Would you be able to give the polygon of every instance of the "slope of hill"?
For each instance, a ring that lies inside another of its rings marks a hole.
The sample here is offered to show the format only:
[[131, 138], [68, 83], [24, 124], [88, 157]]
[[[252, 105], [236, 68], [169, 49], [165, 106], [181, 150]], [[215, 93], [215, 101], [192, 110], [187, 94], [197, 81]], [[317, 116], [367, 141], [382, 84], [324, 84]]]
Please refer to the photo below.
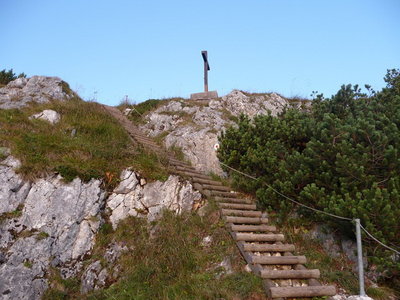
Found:
[[[90, 296], [91, 290], [107, 287], [116, 282], [112, 289], [116, 293], [125, 291], [128, 276], [139, 276], [131, 292], [140, 294], [147, 299], [162, 297], [166, 286], [175, 284], [176, 293], [205, 293], [211, 297], [240, 295], [244, 297], [261, 290], [260, 281], [244, 271], [239, 259], [231, 259], [239, 254], [215, 217], [205, 218], [191, 213], [202, 207], [203, 199], [187, 180], [170, 174], [162, 156], [147, 151], [132, 141], [118, 122], [105, 112], [100, 104], [83, 102], [75, 95], [53, 93], [60, 86], [68, 86], [56, 78], [39, 77], [34, 80], [39, 86], [30, 86], [30, 91], [40, 91], [38, 96], [32, 92], [27, 97], [24, 89], [32, 79], [24, 79], [24, 83], [12, 82], [0, 90], [2, 105], [0, 116], [0, 299], [80, 299]], [[143, 284], [149, 273], [143, 268], [158, 267], [159, 265], [167, 267], [145, 292]], [[182, 287], [187, 285], [183, 278], [189, 278], [200, 286], [201, 290], [191, 291]], [[176, 240], [191, 246], [176, 252]], [[176, 264], [176, 257], [188, 257], [180, 269]], [[172, 236], [176, 236], [168, 248], [163, 242]], [[46, 111], [52, 111], [57, 118], [47, 119]], [[19, 96], [14, 98], [9, 96], [8, 91]], [[160, 249], [164, 255], [150, 251]], [[163, 214], [166, 209], [175, 214]], [[228, 276], [223, 274], [235, 272]]]

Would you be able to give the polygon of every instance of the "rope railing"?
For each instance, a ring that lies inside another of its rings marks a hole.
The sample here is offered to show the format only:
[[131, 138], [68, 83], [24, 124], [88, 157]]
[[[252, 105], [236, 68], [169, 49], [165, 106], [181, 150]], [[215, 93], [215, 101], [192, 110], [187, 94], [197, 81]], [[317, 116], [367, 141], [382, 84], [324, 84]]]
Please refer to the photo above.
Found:
[[[306, 205], [295, 200], [285, 195], [267, 183], [263, 183], [273, 191], [284, 198], [296, 204], [312, 211], [330, 216], [335, 218], [352, 222], [356, 221], [355, 220], [347, 217], [340, 216], [320, 210]], [[400, 251], [398, 251], [393, 248], [388, 246], [380, 241], [369, 232], [360, 224], [361, 229], [372, 239], [378, 243], [382, 246], [388, 249], [399, 255], [400, 255]], [[221, 165], [237, 173], [254, 180], [258, 180], [259, 179], [255, 177], [234, 168], [222, 162], [220, 162]]]

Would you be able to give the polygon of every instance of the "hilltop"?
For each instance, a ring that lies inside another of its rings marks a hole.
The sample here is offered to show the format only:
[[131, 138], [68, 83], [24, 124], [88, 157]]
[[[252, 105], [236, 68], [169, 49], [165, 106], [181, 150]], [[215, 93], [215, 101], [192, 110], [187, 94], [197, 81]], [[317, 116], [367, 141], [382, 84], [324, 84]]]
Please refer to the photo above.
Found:
[[[312, 102], [304, 99], [289, 99], [274, 93], [252, 93], [236, 90], [221, 98], [208, 101], [195, 101], [179, 98], [157, 100], [153, 99], [134, 105], [123, 103], [118, 107], [149, 139], [168, 151], [160, 152], [146, 148], [98, 103], [82, 101], [59, 77], [19, 78], [0, 89], [0, 160], [0, 277], [7, 279], [0, 286], [0, 293], [4, 299], [105, 299], [134, 297], [138, 299], [161, 298], [179, 299], [188, 298], [264, 299], [261, 280], [250, 273], [238, 250], [226, 231], [217, 206], [212, 198], [204, 197], [189, 178], [177, 174], [169, 162], [171, 155], [177, 160], [185, 161], [198, 171], [210, 175], [215, 181], [237, 185], [250, 199], [256, 193], [220, 166], [219, 161], [230, 162], [223, 155], [231, 155], [225, 134], [242, 128], [244, 117], [250, 125], [266, 115], [271, 125], [294, 112], [312, 114]], [[298, 217], [294, 211], [295, 221], [282, 223], [270, 209], [271, 219], [286, 230], [289, 240], [313, 259], [309, 264], [313, 268], [328, 267], [322, 270], [325, 278], [352, 293], [358, 292], [353, 266], [355, 243], [350, 239], [331, 232], [321, 221]], [[369, 293], [375, 293], [378, 299], [389, 299], [392, 292], [374, 288], [371, 280]], [[246, 138], [250, 140], [257, 137], [248, 125]]]

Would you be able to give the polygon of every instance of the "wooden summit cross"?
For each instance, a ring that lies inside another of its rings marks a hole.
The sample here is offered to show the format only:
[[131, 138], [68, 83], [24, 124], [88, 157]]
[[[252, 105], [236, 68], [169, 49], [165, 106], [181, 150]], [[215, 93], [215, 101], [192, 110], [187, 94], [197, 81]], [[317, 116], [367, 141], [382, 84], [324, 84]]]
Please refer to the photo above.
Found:
[[203, 50], [201, 53], [204, 63], [204, 92], [191, 94], [191, 99], [194, 100], [208, 100], [218, 98], [218, 94], [217, 91], [208, 91], [208, 72], [210, 68], [208, 60], [208, 55], [207, 51]]
[[208, 92], [208, 72], [210, 69], [209, 63], [208, 62], [207, 51], [202, 51], [201, 53], [203, 58], [204, 64], [204, 92]]

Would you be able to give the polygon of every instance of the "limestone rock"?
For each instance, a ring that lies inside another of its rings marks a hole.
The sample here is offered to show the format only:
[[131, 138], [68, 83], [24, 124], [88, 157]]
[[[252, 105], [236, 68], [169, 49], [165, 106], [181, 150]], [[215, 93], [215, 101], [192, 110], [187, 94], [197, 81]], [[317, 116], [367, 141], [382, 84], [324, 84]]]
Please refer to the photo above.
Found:
[[[0, 298], [5, 300], [18, 299], [39, 299], [48, 285], [46, 274], [50, 266], [58, 268], [64, 278], [77, 276], [84, 266], [83, 260], [90, 255], [101, 224], [105, 222], [102, 217], [105, 207], [110, 211], [110, 220], [115, 229], [121, 219], [131, 215], [153, 220], [159, 217], [164, 209], [170, 209], [177, 213], [191, 210], [195, 202], [201, 199], [200, 192], [194, 191], [189, 181], [182, 181], [176, 176], [170, 176], [166, 182], [157, 181], [148, 183], [130, 168], [122, 171], [120, 184], [106, 200], [106, 192], [101, 189], [101, 181], [93, 179], [86, 183], [77, 178], [66, 184], [60, 176], [54, 174], [31, 183], [23, 180], [15, 171], [21, 164], [11, 154], [0, 163], [0, 214], [5, 214], [0, 224]], [[105, 286], [110, 271], [113, 277], [118, 273], [118, 269], [110, 270], [105, 269], [96, 261], [83, 270], [81, 290], [85, 292]], [[123, 251], [127, 250], [126, 246], [111, 243], [107, 248], [104, 257], [113, 264]]]
[[1, 156], [5, 157], [9, 156], [11, 153], [10, 149], [6, 147], [0, 147], [0, 158]]
[[[348, 260], [352, 262], [352, 268], [354, 272], [358, 272], [357, 249], [356, 241], [344, 237], [334, 232], [327, 227], [326, 226], [316, 225], [307, 235], [311, 237], [320, 241], [325, 250], [330, 256], [335, 258], [343, 254], [347, 257]], [[365, 270], [368, 266], [367, 258], [363, 256], [363, 261]]]
[[[139, 175], [132, 170], [127, 169], [122, 172], [121, 177], [121, 182], [109, 197], [107, 201], [107, 208], [111, 211], [110, 220], [114, 229], [117, 227], [119, 221], [129, 216], [145, 217], [150, 221], [158, 218], [164, 209], [168, 209], [178, 213], [191, 210], [195, 201], [199, 201], [201, 198], [200, 192], [194, 191], [189, 181], [181, 182], [178, 176], [169, 176], [166, 182], [157, 181], [149, 183], [142, 182]], [[139, 182], [143, 183], [142, 186]]]
[[[69, 183], [63, 183], [61, 176], [51, 176], [47, 178], [40, 179], [33, 183], [26, 182], [16, 174], [14, 168], [19, 166], [19, 162], [10, 155], [0, 166], [0, 203], [2, 213], [9, 213], [13, 211], [22, 203], [23, 209], [18, 213], [10, 214], [10, 217], [0, 223], [0, 250], [2, 261], [0, 268], [0, 294], [3, 299], [40, 299], [41, 295], [48, 285], [45, 275], [50, 265], [62, 267], [72, 261], [76, 261], [89, 253], [94, 243], [95, 234], [98, 230], [101, 218], [100, 212], [104, 205], [105, 193], [100, 189], [100, 180], [93, 180], [84, 184], [79, 178]], [[77, 263], [73, 263], [69, 266], [76, 271], [81, 265]]]
[[82, 283], [81, 288], [81, 293], [86, 293], [94, 289], [96, 281], [98, 280], [98, 275], [102, 269], [100, 261], [95, 261], [95, 262], [89, 265], [83, 274], [81, 280]]
[[338, 294], [338, 295], [333, 296], [328, 299], [333, 300], [374, 300], [374, 299], [367, 296], [363, 296], [355, 295], [350, 296], [342, 294]]
[[262, 114], [270, 113], [276, 115], [281, 112], [285, 107], [294, 106], [300, 108], [309, 106], [308, 102], [297, 102], [293, 103], [277, 94], [273, 93], [269, 94], [249, 94], [234, 89], [232, 92], [221, 98], [201, 103], [189, 100], [185, 101], [170, 101], [145, 116], [146, 124], [142, 125], [142, 129], [151, 137], [155, 137], [161, 134], [165, 135], [164, 143], [167, 148], [175, 146], [181, 148], [186, 159], [197, 169], [207, 173], [211, 172], [221, 176], [225, 175], [224, 174], [219, 164], [214, 146], [218, 140], [218, 135], [222, 132], [229, 126], [234, 124], [232, 119], [243, 113], [251, 117]]
[[18, 78], [10, 83], [6, 86], [0, 89], [0, 109], [5, 109], [20, 108], [28, 104], [29, 102], [46, 103], [52, 100], [66, 101], [76, 95], [69, 89], [67, 84], [57, 77], [35, 76], [30, 78]]
[[60, 118], [60, 116], [56, 111], [52, 110], [44, 110], [41, 112], [33, 115], [29, 118], [44, 120], [52, 124], [55, 124], [59, 122]]

